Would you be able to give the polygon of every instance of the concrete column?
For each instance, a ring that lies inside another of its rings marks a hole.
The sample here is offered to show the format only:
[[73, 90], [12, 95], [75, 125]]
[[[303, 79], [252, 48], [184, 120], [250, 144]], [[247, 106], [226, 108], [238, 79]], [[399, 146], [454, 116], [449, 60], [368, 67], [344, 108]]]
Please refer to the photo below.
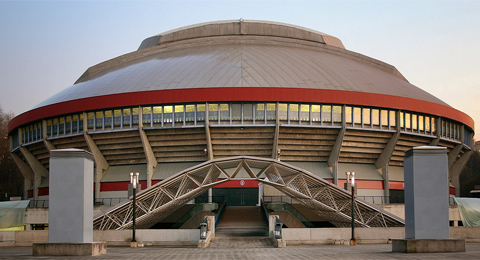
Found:
[[277, 101], [276, 106], [276, 117], [275, 130], [273, 142], [272, 153], [272, 158], [278, 160], [279, 160], [280, 152], [278, 149], [279, 127], [280, 129], [279, 114], [279, 104]]
[[[205, 114], [206, 114], [205, 119], [205, 127], [207, 146], [207, 156], [208, 160], [212, 160], [214, 159], [213, 148], [211, 140], [210, 128], [209, 117], [209, 105], [210, 104], [206, 103]], [[211, 188], [208, 191], [208, 200], [210, 203], [212, 202], [213, 192]]]
[[28, 149], [24, 147], [20, 146], [20, 150], [22, 154], [23, 155], [33, 171], [34, 175], [34, 180], [33, 178], [34, 184], [34, 200], [38, 200], [38, 190], [41, 183], [41, 177], [48, 177], [49, 173], [43, 165], [38, 161], [34, 155], [32, 155]]
[[50, 176], [49, 183], [50, 195], [49, 218], [49, 230], [48, 243], [89, 243], [93, 242], [93, 174], [94, 162], [93, 155], [86, 151], [78, 149], [63, 149], [51, 151], [50, 164]]
[[28, 197], [28, 191], [30, 187], [34, 184], [34, 177], [35, 175], [33, 171], [28, 165], [28, 164], [23, 161], [17, 154], [13, 153], [11, 155], [24, 178], [24, 182], [23, 199], [27, 199]]
[[332, 173], [335, 186], [336, 185], [338, 185], [338, 161], [343, 141], [345, 135], [346, 127], [345, 123], [344, 122], [344, 126], [340, 129], [335, 143], [330, 154], [328, 161], [327, 161]]
[[144, 151], [147, 161], [147, 188], [150, 188], [152, 184], [152, 178], [155, 172], [155, 168], [156, 168], [158, 163], [150, 144], [147, 136], [145, 132], [142, 128], [139, 128], [139, 132], [141, 139]]
[[93, 156], [95, 163], [95, 198], [100, 198], [100, 188], [101, 183], [100, 182], [109, 167], [108, 163], [94, 141], [88, 133], [86, 130], [84, 133], [84, 137], [87, 144]]
[[448, 162], [447, 151], [445, 147], [419, 146], [421, 147], [415, 147], [407, 151], [404, 163], [405, 203], [405, 231], [406, 239], [449, 239], [449, 209]]

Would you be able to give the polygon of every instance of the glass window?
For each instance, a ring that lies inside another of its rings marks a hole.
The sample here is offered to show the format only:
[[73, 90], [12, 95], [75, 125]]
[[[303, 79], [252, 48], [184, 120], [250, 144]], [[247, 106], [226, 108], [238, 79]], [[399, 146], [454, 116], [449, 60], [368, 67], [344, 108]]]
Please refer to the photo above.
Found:
[[289, 104], [289, 109], [290, 107], [289, 113], [289, 117], [290, 121], [296, 121], [298, 122], [299, 109], [299, 105], [297, 104]]
[[370, 121], [371, 115], [371, 109], [369, 108], [363, 108], [363, 112], [362, 110], [363, 116], [363, 124], [366, 125], [370, 125], [371, 123], [371, 119]]
[[242, 110], [241, 104], [233, 104], [231, 105], [232, 113], [232, 120], [235, 121], [240, 121], [241, 119], [241, 115], [242, 113], [241, 108]]
[[157, 106], [153, 107], [153, 123], [160, 124], [162, 121], [162, 111], [163, 111], [161, 106]]
[[27, 127], [21, 128], [22, 130], [22, 143], [28, 143], [28, 131]]
[[230, 117], [229, 104], [220, 104], [220, 120], [223, 121], [230, 121]]
[[163, 109], [163, 122], [166, 123], [172, 123], [173, 121], [173, 106], [164, 106]]
[[125, 109], [122, 110], [123, 122], [123, 126], [126, 127], [130, 127], [131, 119], [131, 109], [129, 108]]
[[267, 120], [276, 120], [276, 104], [274, 103], [267, 103]]
[[204, 104], [197, 104], [197, 108], [196, 117], [197, 122], [204, 122], [205, 120], [206, 115], [205, 113], [206, 109], [206, 105]]
[[84, 114], [82, 113], [83, 114], [79, 114], [79, 131], [82, 132], [84, 128]]
[[32, 137], [32, 141], [36, 141], [37, 140], [36, 129], [36, 124], [33, 124], [31, 127], [32, 135], [31, 133]]
[[88, 114], [87, 112], [87, 125], [88, 129], [93, 129], [94, 127], [95, 114], [93, 112], [89, 112]]
[[53, 127], [53, 135], [57, 135], [58, 133], [58, 125], [59, 121], [58, 118], [57, 118], [53, 119], [52, 125]]
[[258, 121], [264, 121], [265, 119], [265, 104], [261, 103], [263, 104], [258, 104], [256, 105], [256, 109], [255, 120]]
[[353, 113], [354, 111], [353, 118], [355, 124], [360, 124], [362, 123], [361, 112], [361, 108], [357, 107], [354, 107], [353, 111]]
[[377, 109], [372, 109], [372, 124], [376, 126], [380, 125], [380, 111]]
[[114, 110], [114, 126], [116, 127], [120, 127], [121, 125], [121, 120], [122, 114], [121, 110], [117, 109], [118, 110]]
[[310, 105], [307, 105], [304, 104], [300, 105], [300, 120], [303, 122], [309, 122], [310, 120]]
[[447, 136], [447, 128], [446, 123], [443, 119], [442, 121], [442, 128], [441, 135], [443, 136]]
[[194, 122], [195, 120], [195, 105], [186, 105], [185, 117], [185, 121], [188, 122]]
[[103, 122], [103, 113], [102, 111], [99, 111], [95, 112], [95, 124], [96, 130], [102, 130]]
[[288, 105], [285, 103], [280, 103], [279, 106], [279, 119], [282, 120], [286, 121], [288, 118], [287, 111], [288, 109]]
[[388, 110], [381, 110], [380, 113], [381, 121], [381, 125], [384, 126], [388, 126], [389, 122], [388, 114]]
[[252, 121], [253, 119], [253, 104], [243, 104], [243, 112], [244, 120], [248, 121]]
[[412, 129], [414, 130], [418, 130], [418, 121], [417, 116], [416, 114], [412, 114]]
[[430, 133], [430, 124], [431, 120], [430, 117], [425, 117], [425, 131], [428, 133]]
[[327, 123], [331, 122], [332, 121], [332, 117], [331, 111], [332, 113], [331, 106], [329, 105], [322, 105], [322, 114], [321, 112], [322, 118], [322, 122]]
[[342, 107], [340, 106], [333, 106], [333, 121], [337, 123], [341, 123], [342, 121]]
[[432, 133], [436, 133], [437, 130], [436, 125], [436, 119], [432, 117], [431, 120], [431, 129]]
[[46, 121], [47, 123], [47, 136], [48, 136], [50, 137], [52, 133], [52, 120], [50, 119]]
[[320, 112], [321, 106], [319, 105], [312, 105], [311, 109], [312, 111], [312, 122], [321, 122]]
[[142, 110], [142, 123], [148, 127], [151, 123], [151, 114], [152, 110], [151, 107], [143, 107]]
[[111, 129], [112, 127], [112, 114], [113, 116], [112, 110], [108, 110], [104, 112], [104, 124], [106, 129]]
[[419, 115], [418, 117], [418, 121], [419, 129], [420, 131], [424, 131], [424, 116]]
[[218, 108], [219, 108], [218, 104], [209, 104], [209, 108], [208, 106], [209, 112], [209, 120], [212, 121], [217, 121], [218, 119]]
[[405, 115], [403, 112], [400, 112], [400, 127], [404, 129], [405, 125], [404, 119]]
[[77, 133], [78, 131], [78, 115], [73, 115], [72, 118], [72, 131], [73, 133]]
[[72, 121], [72, 117], [71, 116], [67, 116], [65, 119], [65, 127], [66, 131], [65, 134], [70, 134], [71, 132]]
[[59, 134], [62, 135], [64, 134], [65, 126], [65, 119], [64, 117], [60, 117], [59, 120]]
[[390, 116], [389, 115], [390, 122], [390, 126], [395, 127], [396, 125], [396, 112], [394, 111], [389, 111], [390, 113], [389, 112]]
[[[33, 134], [33, 125], [30, 125], [29, 130], [29, 135], [28, 133], [29, 138], [29, 142], [30, 142], [34, 141]], [[27, 128], [28, 130], [28, 127]]]
[[40, 121], [37, 125], [37, 138], [39, 139], [43, 139], [43, 134], [42, 136], [43, 130], [42, 124]]
[[352, 115], [353, 117], [352, 111], [352, 107], [346, 106], [345, 109], [345, 117], [346, 123], [350, 123], [350, 125], [353, 121]]
[[140, 111], [139, 107], [136, 107], [132, 108], [132, 125], [138, 126], [139, 122], [139, 109]]
[[183, 123], [184, 110], [184, 106], [182, 105], [177, 105], [174, 107], [175, 111], [175, 116], [174, 114], [175, 122], [178, 123]]
[[407, 129], [411, 129], [411, 114], [409, 113], [405, 113], [405, 128]]

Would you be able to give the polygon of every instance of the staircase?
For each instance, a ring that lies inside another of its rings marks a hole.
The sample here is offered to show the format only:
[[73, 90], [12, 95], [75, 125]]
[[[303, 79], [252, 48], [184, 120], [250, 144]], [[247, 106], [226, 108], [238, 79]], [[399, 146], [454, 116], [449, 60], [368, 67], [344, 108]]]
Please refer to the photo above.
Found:
[[259, 207], [253, 206], [230, 207], [232, 206], [226, 208], [215, 232], [215, 237], [211, 242], [210, 247], [217, 248], [252, 248], [273, 247], [274, 245], [272, 240], [268, 236], [268, 224]]

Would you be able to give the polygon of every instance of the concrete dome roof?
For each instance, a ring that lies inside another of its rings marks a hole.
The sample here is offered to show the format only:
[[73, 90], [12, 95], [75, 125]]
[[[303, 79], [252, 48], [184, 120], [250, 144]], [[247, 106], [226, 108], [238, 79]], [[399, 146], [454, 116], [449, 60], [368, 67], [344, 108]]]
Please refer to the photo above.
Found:
[[[240, 87], [278, 87], [354, 91], [412, 98], [445, 105], [447, 104], [428, 93], [412, 85], [392, 66], [356, 53], [345, 50], [341, 41], [331, 36], [310, 30], [281, 24], [253, 21], [224, 21], [192, 26], [158, 35], [144, 40], [138, 51], [108, 61], [92, 67], [72, 86], [42, 102], [37, 107], [78, 99], [104, 95], [133, 92], [173, 89]], [[326, 44], [324, 38], [331, 37], [333, 44]], [[245, 33], [235, 26], [244, 27]]]
[[273, 22], [239, 20], [204, 23], [181, 28], [147, 38], [141, 44], [138, 50], [92, 66], [71, 86], [43, 101], [21, 118], [17, 118], [15, 125], [19, 125], [33, 119], [38, 119], [65, 113], [102, 109], [118, 106], [132, 106], [152, 104], [183, 102], [272, 101], [289, 102], [316, 102], [383, 107], [414, 111], [451, 118], [473, 126], [473, 120], [427, 92], [411, 84], [391, 65], [345, 49], [341, 41], [333, 36], [301, 27]]

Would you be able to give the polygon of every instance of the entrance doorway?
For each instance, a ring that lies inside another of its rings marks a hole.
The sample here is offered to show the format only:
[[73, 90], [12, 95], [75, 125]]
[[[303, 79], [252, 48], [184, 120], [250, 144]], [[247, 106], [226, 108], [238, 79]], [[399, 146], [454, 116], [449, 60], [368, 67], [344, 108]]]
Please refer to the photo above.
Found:
[[213, 196], [225, 197], [226, 202], [226, 206], [256, 206], [258, 203], [258, 188], [213, 188]]

